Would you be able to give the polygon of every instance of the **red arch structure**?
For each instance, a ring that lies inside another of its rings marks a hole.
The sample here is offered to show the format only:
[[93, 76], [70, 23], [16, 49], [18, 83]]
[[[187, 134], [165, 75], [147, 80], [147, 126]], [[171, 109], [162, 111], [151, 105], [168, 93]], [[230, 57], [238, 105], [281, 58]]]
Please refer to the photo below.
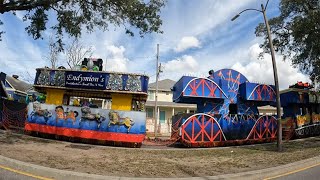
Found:
[[248, 98], [248, 100], [252, 100], [267, 101], [275, 101], [276, 94], [274, 90], [271, 86], [263, 84], [260, 84], [256, 86], [250, 94]]
[[190, 147], [208, 147], [217, 146], [221, 145], [223, 141], [227, 141], [222, 130], [219, 124], [215, 118], [207, 114], [201, 113], [197, 114], [195, 114], [189, 117], [181, 126], [181, 142]]
[[257, 119], [257, 120], [246, 139], [247, 140], [256, 140], [254, 141], [260, 140], [271, 139], [275, 139], [277, 134], [277, 121], [275, 117], [271, 116], [262, 116]]
[[206, 78], [195, 78], [191, 80], [190, 80], [182, 92], [183, 96], [191, 96], [200, 97], [219, 98], [223, 98], [223, 97], [227, 98], [226, 94], [223, 91], [215, 82], [210, 79]]

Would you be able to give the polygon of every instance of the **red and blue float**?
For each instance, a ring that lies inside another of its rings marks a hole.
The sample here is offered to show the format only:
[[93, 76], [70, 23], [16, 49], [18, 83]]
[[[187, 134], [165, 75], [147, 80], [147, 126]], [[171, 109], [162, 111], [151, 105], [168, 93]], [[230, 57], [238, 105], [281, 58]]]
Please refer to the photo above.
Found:
[[[122, 73], [101, 71], [103, 69], [97, 66], [102, 66], [101, 60], [87, 59], [81, 68], [83, 70], [68, 70], [64, 68], [53, 69], [47, 68], [38, 68], [34, 84], [34, 89], [46, 95], [45, 103], [41, 103], [37, 101], [28, 103], [28, 116], [25, 125], [25, 131], [39, 136], [50, 135], [55, 138], [66, 138], [70, 140], [78, 140], [93, 143], [97, 141], [101, 144], [109, 144], [119, 146], [140, 147], [145, 138], [146, 128], [146, 122], [145, 103], [147, 98], [148, 82], [148, 76], [141, 74]], [[95, 62], [98, 62], [95, 67]]]
[[282, 91], [280, 97], [281, 101], [281, 105], [283, 108], [282, 125], [284, 128], [284, 135], [285, 139], [301, 138], [320, 135], [320, 93], [315, 91], [309, 83], [297, 82], [296, 84], [292, 85], [287, 89]]
[[259, 115], [258, 106], [271, 105], [275, 103], [275, 86], [249, 82], [245, 76], [235, 70], [229, 69], [223, 69], [215, 72], [209, 71], [210, 77], [202, 78], [188, 76], [184, 76], [172, 87], [173, 95], [173, 101], [179, 103], [188, 103], [197, 104], [197, 113], [188, 113], [175, 115], [172, 119], [172, 133], [171, 138], [181, 142], [184, 145], [188, 147], [206, 147], [232, 145], [237, 144], [237, 145], [262, 142], [269, 142], [275, 140], [277, 136], [277, 124], [276, 117], [272, 116]]

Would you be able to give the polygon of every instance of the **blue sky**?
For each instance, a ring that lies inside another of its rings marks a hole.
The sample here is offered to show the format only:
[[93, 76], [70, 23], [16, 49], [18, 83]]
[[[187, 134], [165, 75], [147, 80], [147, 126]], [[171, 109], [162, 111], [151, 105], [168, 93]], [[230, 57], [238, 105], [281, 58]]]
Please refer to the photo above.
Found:
[[[210, 69], [217, 70], [224, 68], [232, 68], [244, 74], [250, 81], [273, 84], [273, 79], [271, 59], [269, 54], [265, 54], [263, 60], [258, 60], [257, 56], [261, 50], [259, 46], [263, 39], [255, 37], [254, 31], [256, 26], [264, 20], [262, 14], [254, 11], [245, 12], [235, 21], [229, 21], [232, 17], [242, 10], [248, 8], [260, 9], [260, 4], [266, 2], [266, 0], [191, 0], [186, 1], [180, 0], [169, 0], [166, 6], [162, 9], [161, 16], [163, 20], [162, 30], [164, 34], [148, 34], [143, 38], [137, 37], [130, 37], [125, 34], [123, 27], [111, 27], [107, 32], [96, 31], [90, 34], [83, 33], [81, 42], [87, 46], [93, 48], [93, 57], [102, 58], [106, 64], [106, 70], [144, 73], [150, 76], [150, 82], [155, 81], [156, 46], [160, 43], [160, 61], [163, 66], [163, 72], [160, 76], [160, 80], [168, 78], [176, 81], [183, 75], [188, 75], [205, 77]], [[49, 61], [44, 60], [48, 50], [48, 38], [51, 33], [49, 30], [45, 32], [43, 40], [33, 40], [24, 30], [28, 22], [22, 22], [23, 12], [18, 12], [16, 16], [8, 13], [0, 15], [0, 19], [5, 23], [0, 28], [6, 31], [0, 43], [0, 70], [10, 75], [17, 74], [23, 79], [30, 81], [35, 74], [35, 68], [49, 66]], [[298, 81], [309, 81], [307, 76], [301, 74], [298, 70], [291, 67], [290, 61], [283, 62], [281, 54], [277, 54], [276, 58], [278, 67], [279, 79], [281, 90]], [[279, 14], [279, 0], [270, 0], [267, 11], [267, 17], [271, 18]], [[66, 65], [66, 57], [63, 53], [59, 55], [59, 65]], [[50, 19], [51, 23], [55, 21], [55, 17], [51, 15]], [[65, 38], [66, 43], [71, 40]]]

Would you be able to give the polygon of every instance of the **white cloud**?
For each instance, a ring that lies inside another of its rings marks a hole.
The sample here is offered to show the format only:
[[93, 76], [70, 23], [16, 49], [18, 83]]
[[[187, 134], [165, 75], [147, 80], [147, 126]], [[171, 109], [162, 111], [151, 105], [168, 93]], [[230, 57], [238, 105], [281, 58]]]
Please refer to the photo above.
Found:
[[[163, 25], [161, 29], [165, 32], [161, 35], [156, 36], [154, 44], [160, 43], [162, 45], [160, 51], [165, 52], [169, 51], [175, 48], [177, 43], [184, 37], [192, 35], [198, 37], [206, 35], [209, 33], [216, 34], [217, 36], [221, 36], [227, 32], [224, 31], [231, 31], [235, 29], [229, 28], [222, 32], [216, 32], [225, 27], [229, 27], [234, 24], [230, 20], [236, 13], [247, 7], [260, 7], [260, 2], [253, 0], [243, 0], [236, 3], [232, 0], [217, 1], [207, 0], [202, 0], [201, 3], [194, 1], [168, 1], [168, 3], [162, 12]], [[246, 21], [237, 26], [237, 29], [246, 25]], [[225, 38], [233, 38], [231, 35]], [[207, 39], [204, 37], [205, 40], [209, 40]]]
[[181, 76], [185, 75], [192, 76], [200, 76], [200, 72], [198, 72], [199, 68], [199, 65], [196, 59], [194, 59], [194, 57], [187, 55], [183, 55], [182, 57], [171, 60], [163, 64], [163, 73], [160, 74], [161, 79], [166, 79], [166, 78], [174, 80], [178, 80]]
[[179, 72], [196, 71], [198, 68], [198, 62], [191, 56], [185, 55], [180, 58], [174, 59], [164, 64], [164, 71], [167, 72]]
[[22, 21], [23, 21], [23, 19], [26, 13], [23, 11], [19, 11], [15, 12], [17, 14], [15, 14], [18, 19]]
[[125, 49], [123, 46], [118, 47], [113, 45], [107, 47], [107, 51], [109, 52], [109, 57], [107, 57], [107, 63], [106, 70], [116, 71], [123, 72], [124, 72], [128, 71], [127, 66], [127, 65], [129, 61], [124, 55]]
[[1, 53], [0, 62], [0, 70], [10, 76], [14, 74], [19, 75], [21, 80], [27, 80], [26, 76], [27, 74], [33, 77], [34, 79], [36, 72], [36, 68], [42, 67], [46, 66], [44, 61], [41, 57], [41, 52], [38, 46], [35, 45], [26, 39], [23, 40], [25, 41], [21, 41], [14, 44], [18, 49], [19, 47], [19, 52], [17, 53], [11, 48], [9, 48], [9, 44], [5, 41], [1, 42], [0, 45], [0, 55]]
[[187, 49], [195, 47], [200, 47], [200, 43], [198, 39], [196, 37], [190, 36], [185, 36], [187, 37], [183, 37], [180, 41], [175, 49], [176, 52], [181, 52]]
[[[253, 82], [257, 82], [269, 84], [274, 84], [273, 71], [272, 62], [270, 54], [264, 54], [264, 58], [260, 60], [257, 59], [258, 55], [262, 50], [260, 49], [258, 44], [253, 44], [255, 45], [251, 46], [248, 52], [248, 57], [249, 61], [244, 63], [237, 62], [230, 68], [237, 70], [243, 74], [247, 77], [249, 81]], [[278, 74], [279, 83], [280, 89], [286, 89], [291, 85], [297, 82], [297, 81], [310, 82], [309, 77], [301, 73], [298, 69], [292, 67], [289, 61], [282, 61], [283, 57], [277, 54], [276, 58]]]

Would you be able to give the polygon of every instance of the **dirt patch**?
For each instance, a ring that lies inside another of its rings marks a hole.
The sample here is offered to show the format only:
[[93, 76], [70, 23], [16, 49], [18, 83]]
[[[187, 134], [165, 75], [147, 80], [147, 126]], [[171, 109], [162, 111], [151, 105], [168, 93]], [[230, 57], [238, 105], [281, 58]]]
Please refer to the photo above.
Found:
[[92, 146], [83, 145], [75, 144], [71, 144], [64, 146], [68, 148], [73, 148], [78, 149], [87, 150], [92, 148]]
[[119, 148], [73, 143], [36, 138], [25, 135], [18, 135], [0, 132], [0, 154], [4, 156], [23, 161], [59, 169], [112, 176], [141, 177], [180, 177], [209, 176], [247, 171], [261, 169], [280, 165], [320, 155], [320, 137], [288, 142], [284, 142], [284, 152], [276, 152], [276, 144], [262, 144], [251, 146], [199, 149], [190, 149], [172, 148], [168, 149], [160, 148], [155, 149], [145, 148], [138, 149], [130, 148]]

